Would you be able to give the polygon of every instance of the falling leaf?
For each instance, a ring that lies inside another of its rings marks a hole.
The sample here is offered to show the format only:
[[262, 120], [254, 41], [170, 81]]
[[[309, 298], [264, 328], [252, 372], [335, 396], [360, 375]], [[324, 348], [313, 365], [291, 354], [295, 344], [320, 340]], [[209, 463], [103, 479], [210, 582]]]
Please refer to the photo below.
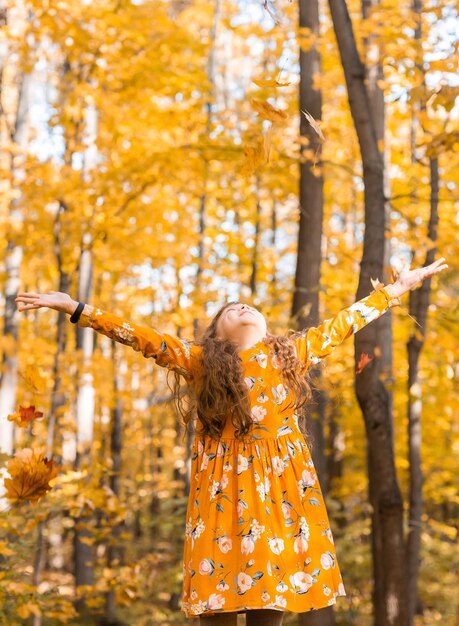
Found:
[[313, 129], [315, 131], [322, 141], [322, 142], [326, 140], [319, 125], [319, 121], [318, 123], [309, 112], [302, 110], [302, 112]]
[[260, 114], [263, 118], [273, 122], [280, 122], [284, 121], [288, 118], [288, 114], [284, 111], [274, 108], [270, 103], [252, 98], [250, 101], [255, 110]]
[[7, 498], [14, 502], [23, 501], [37, 502], [51, 487], [48, 483], [57, 475], [60, 468], [54, 466], [54, 460], [48, 461], [43, 452], [37, 452], [29, 448], [25, 448], [18, 451], [14, 457], [7, 464], [7, 470], [11, 478], [5, 478], [4, 483]]
[[360, 359], [357, 366], [356, 370], [356, 374], [358, 374], [362, 372], [362, 370], [376, 357], [372, 356], [370, 357], [369, 355], [365, 353], [361, 353]]
[[35, 419], [43, 417], [43, 413], [35, 410], [35, 405], [30, 405], [32, 406], [26, 407], [19, 406], [19, 413], [10, 414], [7, 419], [14, 422], [21, 427], [26, 427]]
[[260, 87], [281, 87], [288, 86], [292, 83], [288, 82], [283, 82], [285, 83], [280, 82], [276, 79], [272, 78], [274, 79], [260, 79], [256, 80], [252, 79], [253, 83]]

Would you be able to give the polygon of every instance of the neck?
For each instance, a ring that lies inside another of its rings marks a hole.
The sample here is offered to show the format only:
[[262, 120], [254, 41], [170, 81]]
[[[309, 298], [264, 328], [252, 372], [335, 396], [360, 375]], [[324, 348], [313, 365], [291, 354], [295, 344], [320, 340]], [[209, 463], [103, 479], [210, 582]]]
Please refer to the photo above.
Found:
[[261, 341], [264, 337], [260, 335], [260, 333], [254, 332], [245, 334], [243, 338], [233, 339], [238, 345], [238, 351], [242, 351]]

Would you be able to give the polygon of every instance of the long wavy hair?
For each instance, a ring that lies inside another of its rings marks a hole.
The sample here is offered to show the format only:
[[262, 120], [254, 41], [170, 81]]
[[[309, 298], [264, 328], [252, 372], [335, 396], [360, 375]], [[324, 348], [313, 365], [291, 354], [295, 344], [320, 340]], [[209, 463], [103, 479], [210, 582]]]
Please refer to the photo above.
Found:
[[[217, 338], [217, 326], [219, 319], [226, 308], [240, 302], [228, 302], [219, 309], [208, 326], [203, 330], [197, 340], [189, 344], [202, 346], [199, 366], [195, 370], [195, 376], [191, 382], [187, 381], [185, 392], [181, 390], [181, 375], [173, 369], [176, 385], [172, 388], [176, 405], [186, 427], [197, 416], [197, 426], [196, 431], [198, 435], [207, 435], [216, 440], [220, 438], [227, 419], [231, 419], [234, 426], [236, 438], [243, 440], [249, 434], [254, 422], [251, 413], [250, 399], [245, 381], [242, 361], [237, 352], [238, 348], [237, 343]], [[292, 407], [301, 419], [305, 417], [304, 410], [312, 399], [311, 380], [306, 366], [297, 357], [293, 337], [301, 333], [292, 330], [290, 336], [274, 335], [268, 331], [262, 342], [267, 345], [276, 357], [282, 378], [289, 389], [295, 401], [288, 404], [282, 411]], [[305, 420], [301, 430], [309, 444], [311, 443]], [[187, 400], [184, 406], [184, 396]]]

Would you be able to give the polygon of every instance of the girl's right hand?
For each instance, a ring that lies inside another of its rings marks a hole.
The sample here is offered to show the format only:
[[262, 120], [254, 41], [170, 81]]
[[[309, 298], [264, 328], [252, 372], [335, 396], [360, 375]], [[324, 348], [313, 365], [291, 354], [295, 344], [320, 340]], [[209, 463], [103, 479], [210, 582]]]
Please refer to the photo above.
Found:
[[71, 315], [79, 304], [71, 298], [68, 294], [61, 292], [51, 291], [47, 293], [19, 292], [15, 300], [17, 303], [19, 311], [23, 311], [45, 307], [66, 313]]

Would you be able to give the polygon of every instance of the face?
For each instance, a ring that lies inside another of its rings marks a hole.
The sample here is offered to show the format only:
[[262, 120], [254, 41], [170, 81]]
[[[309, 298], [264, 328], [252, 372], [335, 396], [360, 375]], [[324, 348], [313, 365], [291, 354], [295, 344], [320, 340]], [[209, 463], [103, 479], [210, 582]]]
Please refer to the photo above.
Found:
[[264, 338], [267, 332], [267, 326], [265, 318], [258, 310], [253, 307], [243, 303], [234, 303], [226, 307], [218, 319], [217, 328], [217, 337], [220, 339], [225, 339], [238, 342], [256, 342]]

